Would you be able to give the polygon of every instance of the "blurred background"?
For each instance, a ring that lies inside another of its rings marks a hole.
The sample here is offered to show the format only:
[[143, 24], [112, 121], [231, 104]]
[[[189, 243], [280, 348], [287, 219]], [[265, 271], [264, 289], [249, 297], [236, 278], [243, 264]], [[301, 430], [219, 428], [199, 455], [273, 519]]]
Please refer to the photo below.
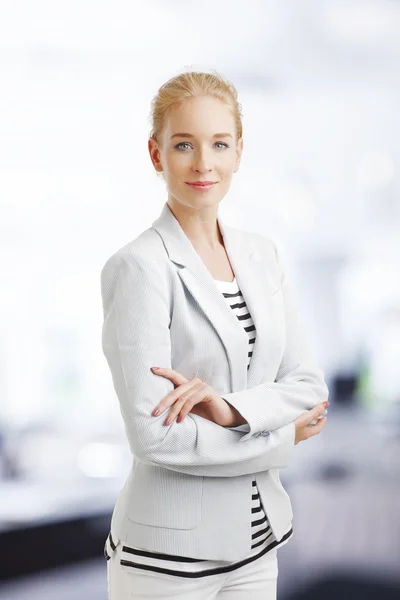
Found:
[[132, 464], [118, 403], [101, 346], [102, 313], [99, 272], [109, 256], [156, 220], [167, 198], [164, 184], [157, 178], [147, 151], [151, 99], [166, 80], [187, 69], [217, 70], [236, 85], [243, 108], [244, 150], [241, 167], [219, 209], [230, 225], [271, 236], [279, 246], [309, 328], [309, 334], [329, 386], [331, 404], [324, 433], [297, 446], [293, 464], [280, 475], [293, 503], [295, 537], [279, 551], [279, 600], [326, 598], [400, 598], [400, 243], [400, 2], [396, 0], [241, 0], [100, 1], [0, 1], [0, 599], [107, 600], [106, 562], [102, 552], [116, 498]]

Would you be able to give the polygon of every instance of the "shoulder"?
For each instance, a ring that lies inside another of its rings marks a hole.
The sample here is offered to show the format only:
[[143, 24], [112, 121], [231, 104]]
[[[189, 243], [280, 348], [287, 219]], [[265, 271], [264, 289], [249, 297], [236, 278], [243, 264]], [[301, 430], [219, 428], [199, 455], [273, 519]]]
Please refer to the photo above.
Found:
[[114, 251], [110, 257], [106, 260], [101, 269], [101, 277], [108, 271], [121, 268], [122, 266], [131, 264], [132, 265], [144, 266], [159, 265], [165, 260], [165, 251], [160, 237], [153, 228], [149, 228], [139, 234], [138, 236]]
[[141, 233], [135, 238], [114, 251], [102, 266], [100, 274], [100, 283], [103, 300], [105, 304], [110, 302], [114, 294], [118, 280], [128, 281], [137, 286], [136, 289], [140, 289], [143, 284], [150, 284], [157, 288], [168, 285], [168, 268], [165, 250], [160, 237], [155, 230], [149, 228]]
[[252, 247], [263, 259], [272, 260], [273, 262], [277, 262], [279, 255], [278, 249], [276, 243], [270, 236], [256, 232], [229, 226], [230, 234], [235, 237], [238, 242], [247, 248]]
[[245, 249], [246, 254], [264, 265], [272, 282], [280, 288], [285, 278], [285, 262], [283, 261], [277, 245], [274, 239], [268, 235], [257, 232], [245, 230], [237, 228], [230, 228], [231, 237], [239, 247]]

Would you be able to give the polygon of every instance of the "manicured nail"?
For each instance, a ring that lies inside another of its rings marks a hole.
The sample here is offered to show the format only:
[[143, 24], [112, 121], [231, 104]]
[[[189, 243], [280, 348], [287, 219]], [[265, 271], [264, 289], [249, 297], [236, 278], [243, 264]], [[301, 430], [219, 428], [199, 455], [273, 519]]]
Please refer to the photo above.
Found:
[[160, 408], [156, 408], [156, 410], [155, 408], [152, 414], [154, 415], [152, 416], [156, 416], [160, 414]]
[[157, 370], [161, 368], [159, 367], [153, 367], [150, 369], [155, 370]]

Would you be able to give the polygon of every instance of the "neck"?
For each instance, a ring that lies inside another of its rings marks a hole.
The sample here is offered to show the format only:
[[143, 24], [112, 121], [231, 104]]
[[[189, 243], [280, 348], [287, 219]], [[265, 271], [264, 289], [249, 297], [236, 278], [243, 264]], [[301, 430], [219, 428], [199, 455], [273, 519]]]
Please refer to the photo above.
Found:
[[223, 239], [218, 223], [218, 207], [213, 206], [197, 209], [183, 205], [169, 198], [167, 203], [171, 211], [178, 221], [182, 229], [195, 248], [199, 248], [211, 251], [217, 251], [224, 246]]

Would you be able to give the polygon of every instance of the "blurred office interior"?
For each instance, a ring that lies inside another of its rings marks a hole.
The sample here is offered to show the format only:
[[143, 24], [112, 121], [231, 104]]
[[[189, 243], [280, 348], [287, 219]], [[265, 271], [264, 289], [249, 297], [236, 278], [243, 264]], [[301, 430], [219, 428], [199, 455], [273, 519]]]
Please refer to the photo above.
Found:
[[103, 548], [115, 500], [132, 465], [119, 406], [101, 347], [100, 269], [109, 256], [156, 220], [166, 199], [165, 187], [156, 176], [147, 151], [150, 101], [163, 82], [187, 68], [219, 71], [236, 85], [243, 108], [244, 150], [241, 166], [219, 210], [230, 225], [268, 235], [278, 244], [331, 393], [328, 420], [322, 434], [296, 446], [294, 463], [280, 475], [294, 505], [294, 538], [279, 551], [278, 600], [400, 598], [400, 230], [400, 2], [393, 0], [312, 0], [192, 1], [114, 1], [72, 0], [66, 4], [22, 0], [16, 3], [0, 2], [0, 140], [0, 304], [0, 598], [6, 600], [95, 600], [107, 599], [106, 563]]

